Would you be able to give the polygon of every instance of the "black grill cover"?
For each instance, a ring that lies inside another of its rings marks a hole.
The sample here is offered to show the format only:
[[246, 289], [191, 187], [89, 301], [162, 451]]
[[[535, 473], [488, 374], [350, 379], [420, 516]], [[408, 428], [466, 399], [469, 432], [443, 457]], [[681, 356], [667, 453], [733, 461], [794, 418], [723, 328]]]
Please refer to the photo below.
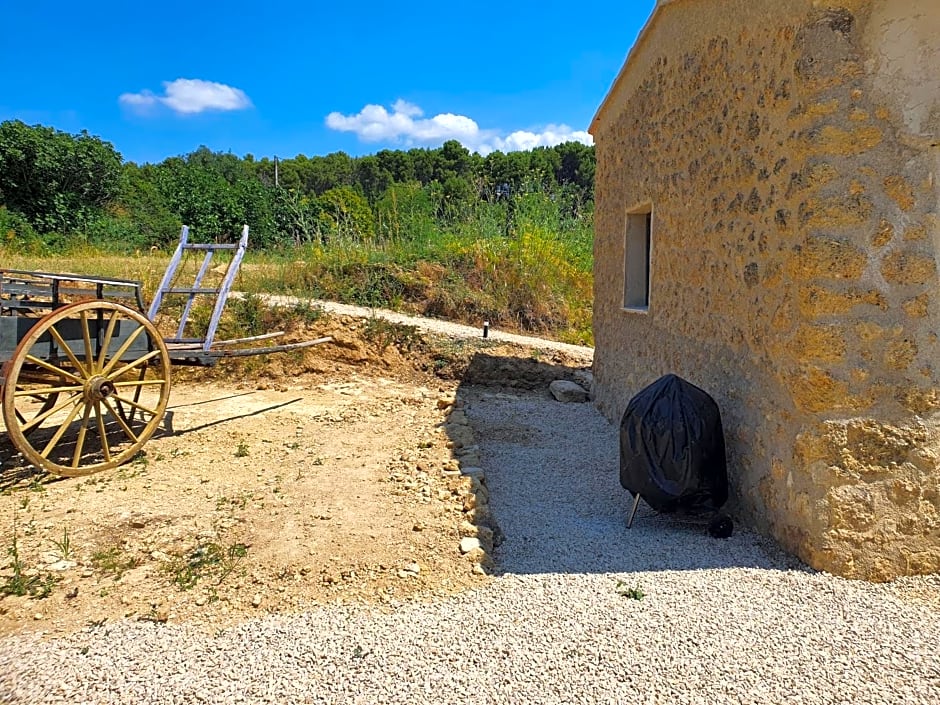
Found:
[[706, 392], [676, 375], [669, 374], [656, 381], [636, 395], [630, 402], [622, 418], [620, 429], [620, 484], [634, 495], [639, 494], [654, 509], [661, 512], [717, 510], [727, 501], [728, 491], [725, 446], [719, 408]]

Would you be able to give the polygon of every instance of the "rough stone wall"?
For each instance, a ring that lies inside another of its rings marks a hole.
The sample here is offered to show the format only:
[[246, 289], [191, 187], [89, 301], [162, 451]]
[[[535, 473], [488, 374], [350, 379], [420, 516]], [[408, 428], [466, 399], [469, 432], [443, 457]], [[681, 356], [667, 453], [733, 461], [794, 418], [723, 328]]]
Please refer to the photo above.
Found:
[[[940, 570], [940, 363], [937, 256], [940, 234], [937, 214], [940, 118], [940, 6], [933, 0], [845, 0], [835, 3], [800, 0], [700, 0], [663, 3], [593, 125], [598, 155], [595, 257], [595, 377], [598, 404], [610, 418], [618, 420], [631, 396], [664, 373], [676, 372], [714, 395], [722, 410], [728, 444], [734, 510], [818, 569], [875, 580]], [[650, 307], [647, 313], [623, 311], [624, 235], [628, 210], [648, 202], [653, 206]]]

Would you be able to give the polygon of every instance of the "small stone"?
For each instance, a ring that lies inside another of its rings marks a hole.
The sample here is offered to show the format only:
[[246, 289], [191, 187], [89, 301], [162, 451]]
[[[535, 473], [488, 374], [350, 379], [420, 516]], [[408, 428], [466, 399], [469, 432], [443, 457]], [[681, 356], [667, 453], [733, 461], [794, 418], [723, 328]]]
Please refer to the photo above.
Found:
[[77, 597], [79, 593], [79, 589], [77, 585], [65, 593], [65, 599], [73, 599]]
[[95, 572], [91, 569], [86, 569], [81, 572], [80, 576], [83, 578], [89, 578], [93, 576]]
[[480, 467], [466, 466], [461, 468], [461, 474], [473, 478], [477, 478], [482, 481], [485, 476], [484, 470]]
[[487, 575], [485, 568], [479, 563], [475, 563], [472, 568], [472, 573], [479, 575]]
[[400, 578], [406, 578], [413, 577], [413, 575], [404, 570], [398, 570], [396, 575]]
[[196, 606], [202, 607], [203, 606], [207, 604], [208, 600], [208, 599], [205, 595], [201, 595], [203, 596], [198, 597], [195, 602]]
[[421, 522], [418, 522], [413, 525], [412, 530], [416, 532], [419, 532], [424, 531], [425, 527]]
[[555, 380], [550, 384], [549, 389], [554, 398], [559, 402], [570, 403], [582, 403], [588, 401], [588, 391], [577, 383], [564, 380]]
[[256, 608], [260, 606], [262, 601], [262, 595], [260, 594], [255, 594], [252, 599], [251, 601], [251, 605]]
[[169, 559], [169, 555], [164, 552], [157, 550], [155, 550], [150, 553], [150, 557], [155, 560], [165, 561]]
[[41, 613], [36, 613], [33, 615], [33, 619], [38, 621], [43, 619], [44, 615]]
[[463, 521], [460, 525], [458, 530], [462, 538], [463, 537], [477, 537], [479, 531], [478, 527], [474, 524], [468, 521]]
[[460, 550], [462, 554], [466, 554], [476, 549], [481, 549], [481, 543], [479, 539], [475, 537], [463, 537], [460, 542]]
[[574, 381], [587, 390], [592, 386], [594, 379], [592, 372], [588, 370], [577, 370], [573, 373]]
[[461, 456], [460, 460], [461, 466], [477, 467], [481, 464], [481, 460], [479, 454], [475, 452], [472, 452], [465, 455]]
[[421, 572], [420, 564], [412, 562], [408, 564], [403, 569], [409, 573], [418, 574]]
[[74, 561], [68, 560], [60, 560], [46, 566], [46, 569], [50, 571], [54, 571], [58, 572], [68, 570], [74, 568], [78, 564]]
[[125, 606], [129, 605], [131, 601], [130, 600], [126, 595], [122, 595], [120, 599], [120, 603]]

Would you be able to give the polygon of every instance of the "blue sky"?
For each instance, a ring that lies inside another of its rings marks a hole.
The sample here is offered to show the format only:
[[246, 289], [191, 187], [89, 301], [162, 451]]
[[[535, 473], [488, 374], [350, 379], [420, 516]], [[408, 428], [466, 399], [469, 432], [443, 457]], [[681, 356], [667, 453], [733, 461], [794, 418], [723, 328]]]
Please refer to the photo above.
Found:
[[556, 2], [552, 0], [479, 3], [414, 0], [408, 3], [279, 1], [179, 2], [0, 0], [0, 120], [17, 119], [74, 133], [83, 130], [113, 143], [126, 160], [156, 162], [207, 145], [211, 150], [272, 157], [314, 156], [342, 150], [354, 156], [415, 146], [434, 147], [455, 138], [474, 151], [512, 150], [573, 139], [588, 140], [585, 131], [655, 2]]

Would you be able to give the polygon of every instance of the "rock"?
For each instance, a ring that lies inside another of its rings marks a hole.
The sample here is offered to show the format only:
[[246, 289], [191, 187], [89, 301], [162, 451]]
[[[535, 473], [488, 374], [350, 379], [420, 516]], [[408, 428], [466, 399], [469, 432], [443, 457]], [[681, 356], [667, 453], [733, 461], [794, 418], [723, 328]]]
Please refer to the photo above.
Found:
[[581, 403], [588, 401], [588, 392], [583, 387], [576, 383], [564, 380], [555, 380], [549, 385], [550, 392], [557, 401], [567, 403]]
[[462, 554], [466, 554], [478, 549], [481, 549], [481, 543], [479, 539], [475, 537], [463, 537], [460, 542], [460, 550]]
[[420, 565], [413, 562], [408, 564], [404, 568], [404, 570], [410, 573], [416, 574], [420, 574], [421, 570]]
[[262, 602], [262, 594], [255, 594], [251, 601], [251, 605], [256, 608], [260, 606]]
[[77, 563], [75, 561], [67, 560], [62, 559], [55, 562], [46, 566], [46, 570], [59, 572], [71, 569], [77, 566]]
[[41, 613], [35, 613], [33, 616], [34, 620], [38, 621], [43, 619], [44, 615]]
[[155, 550], [150, 553], [150, 557], [155, 560], [165, 561], [169, 559], [169, 555], [164, 552], [157, 550]]
[[467, 466], [461, 468], [461, 474], [472, 478], [476, 478], [482, 481], [484, 480], [485, 476], [484, 470], [479, 467]]
[[481, 547], [483, 547], [487, 550], [491, 550], [493, 543], [494, 534], [493, 530], [485, 526], [478, 527], [477, 537], [481, 543]]
[[472, 452], [465, 455], [461, 456], [460, 461], [461, 465], [471, 467], [477, 467], [481, 464], [481, 460], [478, 453]]
[[477, 537], [479, 529], [476, 525], [469, 522], [470, 521], [465, 521], [460, 524], [459, 528], [459, 532], [462, 537]]
[[202, 595], [195, 600], [195, 605], [201, 607], [206, 605], [208, 601], [208, 596]]
[[79, 593], [79, 589], [77, 585], [66, 592], [65, 597], [67, 599], [73, 599], [77, 597]]
[[594, 377], [591, 371], [587, 370], [578, 370], [573, 373], [574, 381], [586, 389], [590, 389], [594, 381]]
[[464, 554], [464, 558], [472, 563], [481, 564], [488, 566], [491, 561], [486, 551], [482, 547], [478, 547]]

